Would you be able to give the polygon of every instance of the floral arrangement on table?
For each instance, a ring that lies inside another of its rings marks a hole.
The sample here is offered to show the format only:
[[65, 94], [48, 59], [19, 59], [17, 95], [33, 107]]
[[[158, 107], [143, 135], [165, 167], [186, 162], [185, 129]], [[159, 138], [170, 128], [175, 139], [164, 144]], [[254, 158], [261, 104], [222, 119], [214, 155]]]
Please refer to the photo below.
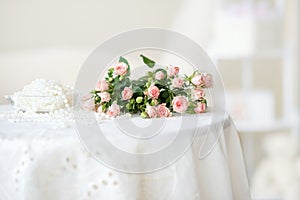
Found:
[[97, 82], [95, 89], [90, 93], [93, 95], [83, 96], [83, 107], [87, 110], [92, 110], [112, 118], [116, 117], [122, 114], [140, 114], [142, 118], [170, 117], [174, 113], [198, 113], [196, 114], [203, 113], [207, 110], [207, 101], [205, 98], [205, 94], [204, 89], [213, 87], [213, 82], [211, 74], [196, 71], [190, 76], [185, 75], [183, 76], [180, 75], [180, 68], [177, 66], [169, 66], [164, 69], [162, 68], [154, 69], [155, 62], [143, 55], [141, 55], [143, 61], [151, 70], [145, 75], [136, 80], [130, 80], [130, 67], [129, 63], [124, 57], [120, 57], [119, 62], [113, 67], [108, 70], [105, 80], [101, 80]]

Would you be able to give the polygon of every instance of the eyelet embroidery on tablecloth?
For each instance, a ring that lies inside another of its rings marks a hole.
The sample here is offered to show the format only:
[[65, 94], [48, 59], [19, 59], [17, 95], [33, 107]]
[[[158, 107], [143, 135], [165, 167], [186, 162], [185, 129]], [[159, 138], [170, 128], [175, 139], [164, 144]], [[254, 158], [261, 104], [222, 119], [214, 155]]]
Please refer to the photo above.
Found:
[[18, 192], [20, 188], [20, 179], [21, 173], [25, 172], [24, 171], [25, 166], [32, 162], [34, 162], [34, 159], [30, 154], [31, 147], [29, 146], [27, 146], [23, 152], [23, 154], [22, 158], [15, 171], [14, 176], [15, 190]]
[[84, 200], [88, 200], [92, 198], [94, 192], [95, 194], [101, 187], [105, 187], [114, 186], [114, 187], [118, 186], [118, 181], [113, 177], [115, 177], [112, 171], [110, 171], [107, 173], [107, 177], [100, 180], [99, 182], [93, 183], [89, 186], [89, 190], [86, 193], [86, 197], [82, 199]]

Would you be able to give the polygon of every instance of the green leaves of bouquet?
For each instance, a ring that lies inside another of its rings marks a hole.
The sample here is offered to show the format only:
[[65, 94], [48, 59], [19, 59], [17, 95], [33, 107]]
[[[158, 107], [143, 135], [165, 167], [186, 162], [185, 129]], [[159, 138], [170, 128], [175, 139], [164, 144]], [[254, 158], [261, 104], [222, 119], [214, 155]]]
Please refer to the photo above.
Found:
[[94, 91], [92, 91], [92, 100], [86, 100], [83, 104], [84, 107], [99, 113], [104, 113], [110, 117], [115, 117], [121, 114], [125, 114], [127, 113], [134, 114], [139, 113], [143, 118], [170, 117], [174, 113], [202, 113], [206, 111], [207, 107], [207, 102], [204, 96], [205, 96], [204, 89], [212, 87], [212, 76], [209, 74], [196, 71], [190, 76], [181, 77], [179, 74], [180, 68], [177, 66], [169, 66], [164, 69], [155, 67], [156, 65], [155, 61], [143, 55], [140, 55], [145, 65], [147, 65], [151, 70], [137, 80], [130, 80], [130, 66], [128, 61], [124, 57], [120, 57], [119, 61], [114, 67], [109, 69], [105, 78], [105, 80], [98, 81]]

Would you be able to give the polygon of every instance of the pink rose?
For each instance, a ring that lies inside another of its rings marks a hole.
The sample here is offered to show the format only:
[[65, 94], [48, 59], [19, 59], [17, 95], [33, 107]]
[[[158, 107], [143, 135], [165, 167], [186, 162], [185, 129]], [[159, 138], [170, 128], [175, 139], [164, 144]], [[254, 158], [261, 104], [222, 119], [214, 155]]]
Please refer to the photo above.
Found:
[[157, 115], [160, 117], [169, 117], [171, 116], [171, 112], [170, 111], [166, 106], [166, 104], [162, 104], [158, 105], [156, 109], [157, 111]]
[[199, 99], [204, 97], [205, 95], [204, 91], [200, 89], [194, 89], [192, 93], [193, 95], [194, 100], [199, 100]]
[[121, 62], [117, 64], [114, 68], [114, 73], [117, 75], [125, 75], [127, 73], [128, 65], [125, 63]]
[[103, 80], [104, 81], [98, 81], [95, 88], [96, 91], [101, 91], [102, 92], [107, 91], [109, 87], [107, 82]]
[[199, 74], [194, 76], [191, 80], [192, 83], [196, 86], [202, 86], [208, 88], [212, 87], [213, 83], [212, 75], [207, 73], [202, 73], [200, 76]]
[[202, 75], [202, 79], [203, 83], [206, 88], [209, 88], [213, 86], [213, 80], [212, 75], [207, 73], [203, 73]]
[[99, 93], [99, 95], [101, 99], [101, 103], [105, 102], [109, 102], [111, 98], [109, 93], [107, 92], [101, 92], [103, 93]]
[[206, 109], [206, 104], [201, 102], [199, 102], [198, 101], [197, 106], [194, 110], [195, 112], [199, 114], [200, 113], [204, 113]]
[[187, 109], [189, 105], [188, 99], [186, 97], [182, 96], [177, 96], [173, 99], [172, 103], [173, 109], [176, 112], [180, 113], [184, 113]]
[[176, 76], [179, 72], [179, 67], [177, 66], [170, 66], [169, 71], [169, 76], [172, 76], [170, 77]]
[[192, 84], [196, 85], [194, 86], [199, 86], [203, 84], [202, 77], [201, 75], [195, 75], [191, 80]]
[[95, 103], [94, 99], [92, 95], [86, 95], [82, 97], [82, 105], [83, 109], [89, 111], [93, 111], [95, 108]]
[[145, 110], [148, 115], [150, 118], [154, 118], [157, 117], [157, 111], [155, 107], [153, 106], [147, 105], [146, 110]]
[[178, 78], [174, 78], [172, 81], [172, 86], [175, 88], [182, 88], [182, 87], [184, 83], [184, 81], [180, 78], [176, 77]]
[[122, 92], [122, 96], [123, 100], [127, 100], [131, 99], [132, 95], [133, 97], [133, 92], [131, 88], [127, 87], [126, 86]]
[[148, 89], [148, 90], [147, 94], [153, 99], [157, 99], [159, 97], [160, 93], [160, 91], [158, 87], [154, 85], [151, 85]]
[[159, 72], [156, 72], [155, 77], [156, 80], [161, 80], [165, 78], [165, 74], [161, 71], [157, 71]]
[[118, 106], [115, 102], [108, 108], [107, 115], [111, 117], [115, 117], [119, 115], [120, 115], [120, 109], [119, 104]]

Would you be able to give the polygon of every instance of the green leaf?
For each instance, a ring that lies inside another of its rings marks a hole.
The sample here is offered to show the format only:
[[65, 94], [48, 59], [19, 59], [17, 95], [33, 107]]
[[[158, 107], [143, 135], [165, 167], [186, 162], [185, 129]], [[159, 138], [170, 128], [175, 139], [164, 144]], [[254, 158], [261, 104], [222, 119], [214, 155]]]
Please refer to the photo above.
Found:
[[140, 56], [143, 58], [143, 61], [148, 67], [153, 68], [155, 65], [155, 61], [152, 60], [141, 54]]
[[180, 96], [178, 95], [188, 96], [188, 91], [184, 88], [175, 88], [171, 91], [175, 94], [173, 95]]
[[133, 81], [135, 82], [131, 82], [133, 87], [139, 87], [143, 88], [146, 83], [141, 81]]
[[163, 91], [161, 94], [161, 97], [164, 98], [168, 98], [169, 97], [169, 93], [167, 91]]
[[89, 93], [94, 94], [96, 94], [99, 93], [95, 90], [93, 90]]
[[203, 98], [202, 97], [199, 101], [202, 103], [203, 103], [207, 104], [207, 100]]
[[129, 67], [129, 64], [127, 60], [126, 58], [125, 60], [125, 58], [121, 56], [119, 59], [119, 62], [122, 62], [128, 65]]
[[143, 76], [139, 78], [138, 81], [140, 81], [147, 82], [149, 77], [147, 76]]
[[143, 89], [139, 87], [134, 87], [133, 89], [133, 93], [143, 93]]

